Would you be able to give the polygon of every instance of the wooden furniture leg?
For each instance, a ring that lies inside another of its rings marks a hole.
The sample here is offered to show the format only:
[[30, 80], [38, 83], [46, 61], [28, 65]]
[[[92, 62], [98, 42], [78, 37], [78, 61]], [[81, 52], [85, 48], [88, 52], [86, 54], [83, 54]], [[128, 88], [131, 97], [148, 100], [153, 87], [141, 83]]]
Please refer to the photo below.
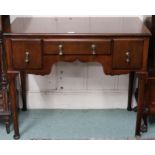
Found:
[[135, 132], [135, 136], [140, 136], [141, 134], [141, 122], [143, 117], [144, 105], [144, 94], [146, 81], [147, 77], [147, 73], [139, 73], [138, 80], [139, 78], [139, 85], [138, 98], [137, 113], [136, 128]]
[[23, 111], [27, 111], [27, 107], [26, 98], [26, 76], [25, 72], [20, 71], [22, 72], [20, 72], [21, 84], [21, 89], [22, 97], [23, 105], [22, 109]]
[[18, 74], [19, 73], [14, 72], [16, 73], [12, 72], [14, 73], [8, 73], [9, 84], [10, 94], [11, 99], [12, 113], [13, 117], [14, 133], [14, 139], [19, 139], [20, 137], [19, 131], [18, 120], [17, 106], [16, 93], [15, 83], [16, 77]]
[[132, 111], [132, 98], [134, 86], [134, 83], [135, 79], [134, 81], [135, 77], [135, 73], [134, 72], [130, 72], [129, 75], [129, 80], [128, 93], [128, 104], [127, 109], [128, 111]]
[[10, 132], [10, 117], [8, 117], [10, 116], [6, 117], [5, 121], [6, 131], [8, 135]]
[[148, 123], [147, 116], [148, 118], [147, 114], [143, 114], [143, 123], [141, 127], [141, 132], [147, 132], [148, 127]]
[[148, 118], [149, 112], [148, 103], [148, 99], [147, 99], [149, 96], [148, 92], [149, 94], [148, 89], [148, 76], [147, 79], [145, 88], [144, 92], [145, 91], [144, 105], [142, 106], [144, 107], [143, 110], [143, 114], [142, 119], [143, 117], [143, 123], [141, 127], [141, 132], [147, 132], [148, 126]]

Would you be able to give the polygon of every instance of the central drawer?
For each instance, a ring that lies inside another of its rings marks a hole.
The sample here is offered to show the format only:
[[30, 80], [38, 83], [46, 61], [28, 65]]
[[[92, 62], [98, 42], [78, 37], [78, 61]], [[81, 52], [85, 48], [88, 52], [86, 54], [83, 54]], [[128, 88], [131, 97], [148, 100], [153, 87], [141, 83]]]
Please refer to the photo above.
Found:
[[43, 50], [45, 54], [61, 55], [65, 54], [70, 55], [93, 55], [98, 54], [103, 55], [107, 55], [111, 53], [111, 39], [76, 39], [54, 40], [56, 39], [44, 39], [43, 42]]

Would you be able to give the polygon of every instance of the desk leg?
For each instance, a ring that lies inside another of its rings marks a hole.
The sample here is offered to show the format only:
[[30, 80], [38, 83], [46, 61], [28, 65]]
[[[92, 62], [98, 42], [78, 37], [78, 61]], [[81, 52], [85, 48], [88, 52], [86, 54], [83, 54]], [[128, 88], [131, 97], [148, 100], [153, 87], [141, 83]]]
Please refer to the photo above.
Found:
[[21, 90], [22, 96], [23, 106], [22, 110], [25, 111], [27, 111], [27, 107], [26, 98], [26, 73], [24, 72], [20, 72], [21, 84]]
[[10, 132], [10, 116], [7, 116], [5, 120], [6, 131], [8, 135]]
[[140, 136], [141, 134], [141, 122], [143, 117], [144, 103], [144, 97], [145, 93], [144, 95], [146, 81], [147, 77], [147, 73], [140, 73], [138, 78], [139, 84], [138, 98], [137, 113], [136, 127], [135, 136]]
[[8, 73], [9, 84], [10, 94], [11, 99], [12, 113], [13, 117], [14, 131], [14, 139], [19, 139], [20, 137], [19, 130], [18, 121], [17, 106], [16, 94], [16, 90], [15, 86], [16, 76], [19, 74], [15, 73]]
[[147, 132], [148, 126], [147, 114], [143, 114], [143, 125], [141, 127], [141, 132]]
[[135, 80], [135, 73], [134, 72], [130, 72], [129, 75], [129, 80], [128, 93], [128, 105], [127, 109], [128, 111], [132, 111], [132, 99], [134, 86]]

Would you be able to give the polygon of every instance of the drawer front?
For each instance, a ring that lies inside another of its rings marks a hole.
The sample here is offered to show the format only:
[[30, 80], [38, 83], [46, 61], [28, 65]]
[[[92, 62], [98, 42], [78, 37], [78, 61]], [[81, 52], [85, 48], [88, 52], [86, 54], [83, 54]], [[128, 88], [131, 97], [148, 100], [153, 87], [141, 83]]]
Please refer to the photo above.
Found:
[[41, 40], [39, 39], [12, 39], [12, 54], [13, 67], [21, 69], [37, 69], [41, 68], [42, 64], [42, 55]]
[[113, 68], [116, 69], [137, 69], [142, 67], [143, 50], [144, 40], [142, 39], [114, 39], [113, 54]]
[[61, 55], [65, 54], [74, 55], [82, 54], [85, 55], [106, 54], [104, 55], [112, 53], [111, 52], [111, 40], [109, 39], [105, 39], [87, 40], [72, 40], [68, 40], [64, 41], [58, 40], [47, 39], [43, 41], [44, 43], [43, 45], [44, 49], [44, 53], [48, 54]]

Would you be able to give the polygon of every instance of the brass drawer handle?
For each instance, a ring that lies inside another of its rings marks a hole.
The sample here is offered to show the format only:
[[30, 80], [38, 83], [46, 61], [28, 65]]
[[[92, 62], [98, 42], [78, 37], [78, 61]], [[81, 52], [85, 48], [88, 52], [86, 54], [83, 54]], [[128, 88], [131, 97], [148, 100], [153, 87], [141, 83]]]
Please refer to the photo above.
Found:
[[59, 50], [59, 54], [60, 56], [63, 55], [63, 45], [61, 44], [58, 46]]
[[27, 65], [30, 61], [30, 56], [29, 58], [30, 54], [27, 50], [25, 53], [25, 63], [27, 63]]
[[130, 58], [126, 58], [126, 63], [130, 64], [128, 63], [130, 63]]
[[125, 54], [126, 58], [126, 60], [125, 60], [127, 64], [129, 64], [131, 60], [130, 59], [130, 52], [128, 50]]
[[94, 44], [91, 45], [92, 50], [92, 54], [95, 55], [96, 55], [96, 45]]
[[130, 57], [130, 52], [126, 52], [125, 55], [128, 57]]

